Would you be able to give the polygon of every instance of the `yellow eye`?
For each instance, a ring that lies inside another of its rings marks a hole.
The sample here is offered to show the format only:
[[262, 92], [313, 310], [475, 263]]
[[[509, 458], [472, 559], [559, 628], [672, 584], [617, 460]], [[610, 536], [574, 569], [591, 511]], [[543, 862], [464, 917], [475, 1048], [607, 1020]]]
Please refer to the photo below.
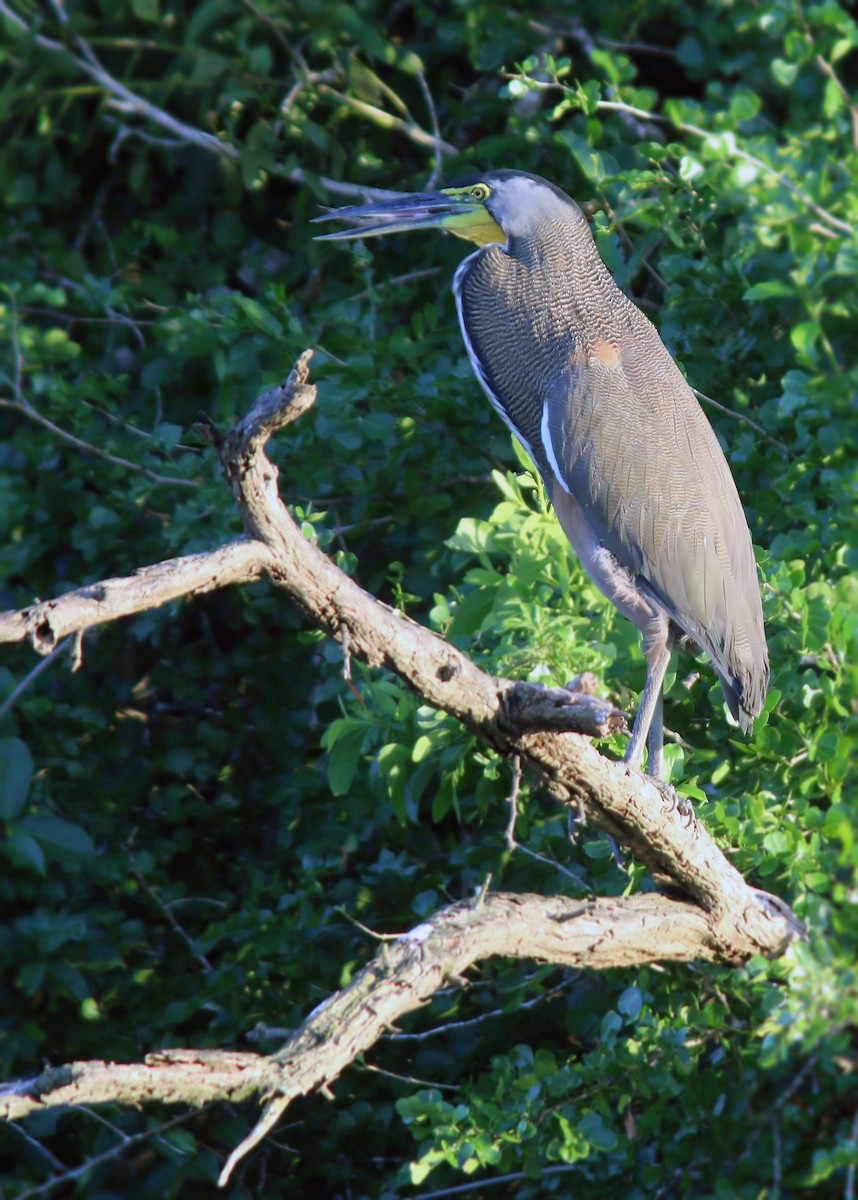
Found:
[[483, 183], [479, 183], [470, 188], [470, 193], [473, 198], [479, 201], [487, 199], [490, 194], [490, 190], [488, 186]]

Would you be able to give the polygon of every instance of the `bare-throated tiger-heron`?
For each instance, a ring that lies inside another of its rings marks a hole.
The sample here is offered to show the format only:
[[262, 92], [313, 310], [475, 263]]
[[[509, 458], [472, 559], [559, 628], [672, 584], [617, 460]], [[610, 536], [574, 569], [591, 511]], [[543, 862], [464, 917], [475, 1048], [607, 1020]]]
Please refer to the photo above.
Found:
[[761, 710], [770, 678], [760, 591], [748, 525], [727, 461], [704, 413], [653, 325], [618, 287], [599, 256], [585, 214], [563, 191], [538, 176], [502, 169], [435, 192], [339, 209], [316, 220], [345, 219], [358, 225], [319, 240], [359, 238], [425, 228], [445, 229], [478, 245], [455, 272], [454, 289], [462, 332], [473, 369], [494, 407], [526, 449], [540, 473], [563, 530], [595, 585], [642, 633], [646, 683], [625, 757], [628, 764], [640, 769], [646, 747], [648, 772], [659, 779], [663, 773], [662, 689], [673, 646], [684, 638], [702, 648], [712, 661], [731, 712], [746, 733]]

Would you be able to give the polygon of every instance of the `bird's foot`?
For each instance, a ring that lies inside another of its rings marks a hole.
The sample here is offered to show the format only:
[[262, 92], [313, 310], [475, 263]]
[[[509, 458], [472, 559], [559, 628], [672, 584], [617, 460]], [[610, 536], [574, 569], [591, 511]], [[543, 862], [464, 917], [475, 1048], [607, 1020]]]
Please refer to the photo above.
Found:
[[698, 825], [692, 802], [689, 798], [680, 794], [672, 784], [652, 775], [646, 775], [647, 780], [655, 786], [670, 809], [678, 813], [687, 827], [691, 827], [696, 834], [698, 829]]

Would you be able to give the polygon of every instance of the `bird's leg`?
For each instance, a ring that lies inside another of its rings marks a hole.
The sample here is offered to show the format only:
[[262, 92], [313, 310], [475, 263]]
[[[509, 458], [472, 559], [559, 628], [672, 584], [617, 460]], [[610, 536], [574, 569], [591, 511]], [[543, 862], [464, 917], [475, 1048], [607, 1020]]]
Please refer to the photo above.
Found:
[[647, 773], [657, 779], [662, 779], [664, 772], [663, 719], [663, 689], [660, 687], [650, 724], [647, 740]]
[[671, 642], [664, 622], [658, 621], [643, 631], [643, 647], [647, 670], [645, 686], [624, 759], [631, 766], [640, 771], [646, 745], [649, 739], [649, 774], [659, 779], [663, 770], [662, 723], [662, 689], [671, 656]]

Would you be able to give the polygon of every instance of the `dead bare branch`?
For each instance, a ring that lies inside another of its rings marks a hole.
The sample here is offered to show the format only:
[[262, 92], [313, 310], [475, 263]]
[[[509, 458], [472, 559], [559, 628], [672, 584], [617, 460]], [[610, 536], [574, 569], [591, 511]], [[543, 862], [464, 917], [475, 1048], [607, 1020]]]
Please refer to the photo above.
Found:
[[665, 878], [703, 906], [723, 938], [723, 956], [737, 962], [754, 953], [779, 954], [789, 933], [780, 915], [744, 882], [703, 829], [688, 826], [649, 778], [603, 757], [583, 734], [602, 736], [622, 727], [623, 716], [595, 696], [497, 678], [480, 670], [466, 655], [414, 621], [375, 599], [341, 570], [302, 532], [278, 496], [278, 469], [264, 454], [268, 438], [303, 414], [315, 401], [316, 389], [309, 382], [310, 351], [304, 351], [286, 382], [260, 396], [247, 416], [222, 439], [210, 429], [225, 474], [232, 487], [248, 537], [219, 549], [146, 567], [131, 578], [105, 581], [0, 617], [0, 642], [28, 642], [41, 653], [49, 653], [61, 637], [189, 595], [266, 576], [292, 599], [312, 623], [340, 642], [346, 629], [350, 654], [371, 666], [392, 670], [431, 704], [455, 717], [505, 757], [519, 755], [523, 765], [538, 773], [555, 799], [575, 807], [582, 803], [590, 819], [633, 850], [659, 878]]
[[73, 633], [80, 633], [99, 625], [155, 608], [186, 596], [203, 594], [223, 587], [256, 581], [264, 576], [268, 554], [264, 546], [245, 538], [217, 549], [162, 562], [139, 570], [132, 576], [104, 580], [75, 590], [56, 599], [36, 603], [24, 609], [0, 614], [0, 644], [27, 642], [40, 654], [50, 654], [62, 638]]
[[113, 1102], [131, 1106], [155, 1102], [201, 1107], [213, 1101], [265, 1100], [265, 1110], [258, 1125], [231, 1156], [220, 1178], [225, 1185], [234, 1166], [266, 1133], [295, 1098], [332, 1083], [362, 1053], [372, 1047], [397, 1020], [423, 1006], [438, 990], [461, 978], [472, 965], [495, 955], [596, 969], [660, 961], [718, 960], [722, 955], [705, 913], [696, 905], [655, 894], [583, 901], [561, 897], [501, 893], [447, 907], [391, 944], [386, 942], [373, 960], [342, 990], [323, 1002], [275, 1054], [269, 1056], [229, 1051], [168, 1050], [148, 1055], [143, 1063], [80, 1062], [48, 1068], [35, 1077], [0, 1087], [0, 1118], [13, 1121], [55, 1107], [75, 1107]]
[[146, 567], [131, 578], [108, 580], [0, 617], [0, 642], [29, 642], [39, 653], [50, 653], [62, 637], [190, 595], [266, 577], [287, 594], [313, 624], [347, 646], [350, 656], [395, 672], [427, 702], [452, 715], [493, 748], [538, 773], [556, 799], [574, 808], [582, 804], [590, 819], [631, 848], [673, 892], [587, 901], [481, 892], [476, 901], [446, 908], [380, 952], [349, 986], [317, 1007], [302, 1027], [274, 1056], [172, 1049], [137, 1064], [76, 1063], [0, 1088], [0, 1115], [13, 1120], [58, 1105], [160, 1102], [191, 1104], [255, 1098], [266, 1103], [259, 1123], [230, 1157], [221, 1178], [225, 1182], [236, 1162], [264, 1137], [295, 1097], [328, 1085], [402, 1015], [417, 1008], [475, 962], [496, 955], [598, 969], [659, 961], [713, 960], [739, 964], [755, 954], [779, 956], [804, 930], [784, 903], [749, 886], [699, 824], [687, 822], [649, 779], [601, 755], [581, 731], [598, 737], [622, 726], [623, 715], [593, 695], [505, 680], [486, 674], [459, 650], [364, 591], [306, 538], [280, 499], [277, 469], [265, 455], [268, 438], [310, 409], [317, 391], [309, 381], [310, 351], [304, 351], [286, 382], [260, 396], [247, 416], [222, 439], [209, 422], [209, 432], [242, 517], [247, 536], [219, 549]]

